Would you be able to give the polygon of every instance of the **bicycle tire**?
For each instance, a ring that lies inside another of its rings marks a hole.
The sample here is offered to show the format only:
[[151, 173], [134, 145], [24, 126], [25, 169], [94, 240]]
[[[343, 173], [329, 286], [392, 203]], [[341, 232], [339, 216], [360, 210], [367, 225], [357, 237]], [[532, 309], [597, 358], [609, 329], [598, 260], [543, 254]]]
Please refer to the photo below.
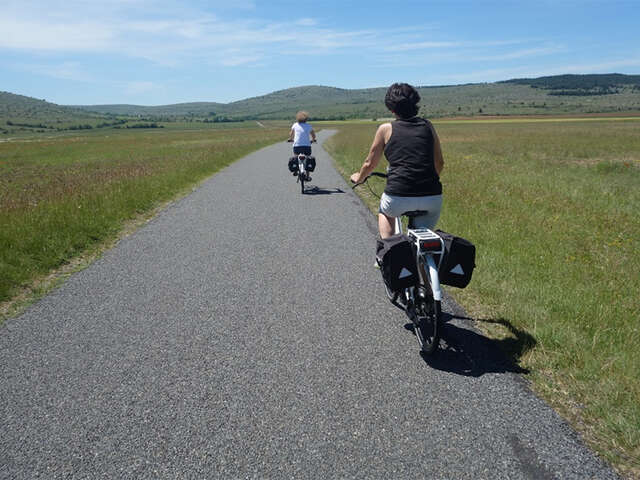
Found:
[[[304, 184], [305, 180], [304, 179], [304, 175], [299, 175], [299, 178], [301, 186], [301, 194], [303, 194], [305, 193]], [[306, 171], [305, 174], [306, 176]]]
[[386, 294], [390, 301], [396, 300], [395, 299], [398, 297], [398, 293], [391, 290], [389, 288], [386, 284], [387, 283], [383, 283]]
[[441, 302], [435, 300], [429, 296], [423, 300], [424, 304], [421, 309], [421, 315], [417, 315], [417, 321], [415, 325], [415, 332], [423, 354], [432, 355], [436, 353], [439, 345], [441, 330]]

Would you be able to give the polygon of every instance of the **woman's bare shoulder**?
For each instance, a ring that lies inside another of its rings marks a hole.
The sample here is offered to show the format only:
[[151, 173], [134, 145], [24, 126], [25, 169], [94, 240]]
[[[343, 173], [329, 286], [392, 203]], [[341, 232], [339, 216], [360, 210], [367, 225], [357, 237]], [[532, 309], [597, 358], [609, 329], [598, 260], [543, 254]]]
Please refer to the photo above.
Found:
[[383, 123], [378, 127], [377, 131], [377, 135], [380, 135], [384, 137], [385, 143], [387, 143], [391, 135], [392, 131], [392, 127], [391, 123]]

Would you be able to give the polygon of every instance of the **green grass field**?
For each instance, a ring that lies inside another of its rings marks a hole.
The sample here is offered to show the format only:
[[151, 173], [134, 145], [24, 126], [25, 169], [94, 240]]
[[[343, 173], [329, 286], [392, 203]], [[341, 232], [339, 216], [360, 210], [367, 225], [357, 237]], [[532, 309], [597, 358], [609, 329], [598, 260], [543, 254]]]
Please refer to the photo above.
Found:
[[[624, 473], [635, 478], [640, 471], [640, 230], [640, 120], [563, 121], [466, 122], [460, 121], [436, 123], [446, 162], [442, 178], [445, 201], [439, 227], [472, 240], [478, 248], [477, 268], [472, 282], [466, 290], [449, 289], [489, 335], [503, 340], [508, 355], [528, 371], [535, 389], [574, 424], [592, 446]], [[329, 141], [328, 148], [345, 176], [357, 170], [366, 156], [376, 125], [341, 125], [340, 132]], [[373, 210], [377, 200], [369, 195], [366, 199]], [[380, 182], [373, 188], [382, 191]], [[520, 330], [528, 335], [513, 335]]]
[[187, 129], [174, 125], [170, 128], [159, 130], [112, 130], [105, 133], [90, 132], [74, 135], [67, 134], [48, 138], [41, 136], [23, 140], [0, 143], [0, 305], [33, 287], [42, 277], [107, 242], [116, 238], [126, 222], [152, 210], [228, 164], [252, 151], [283, 138], [284, 134], [281, 128], [261, 128], [253, 122], [251, 126], [227, 128]]

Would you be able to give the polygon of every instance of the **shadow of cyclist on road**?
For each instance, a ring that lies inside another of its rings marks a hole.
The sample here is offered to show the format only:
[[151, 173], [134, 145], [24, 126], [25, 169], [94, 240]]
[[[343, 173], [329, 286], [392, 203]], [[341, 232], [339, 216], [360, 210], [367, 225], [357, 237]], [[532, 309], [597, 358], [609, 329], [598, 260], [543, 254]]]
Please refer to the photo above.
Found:
[[309, 186], [305, 191], [305, 195], [322, 195], [341, 194], [345, 192], [339, 188], [334, 188], [328, 189], [316, 186]]
[[[423, 356], [423, 360], [432, 368], [457, 374], [467, 376], [479, 377], [486, 373], [528, 373], [528, 370], [519, 366], [519, 360], [526, 352], [535, 347], [536, 339], [528, 333], [515, 327], [507, 319], [475, 319], [476, 322], [485, 323], [499, 324], [507, 328], [512, 336], [501, 339], [491, 339], [484, 336], [467, 323], [473, 319], [467, 317], [455, 316], [443, 312], [443, 320], [442, 341], [436, 356]], [[405, 328], [412, 331], [412, 324], [406, 324]]]

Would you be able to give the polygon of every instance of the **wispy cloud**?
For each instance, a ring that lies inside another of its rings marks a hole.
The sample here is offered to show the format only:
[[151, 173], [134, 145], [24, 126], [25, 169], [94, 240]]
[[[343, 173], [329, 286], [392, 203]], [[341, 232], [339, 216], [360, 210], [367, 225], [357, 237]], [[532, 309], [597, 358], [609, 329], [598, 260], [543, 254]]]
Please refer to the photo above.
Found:
[[631, 67], [640, 67], [640, 57], [623, 59], [598, 63], [572, 64], [561, 67], [556, 71], [559, 72], [562, 68], [564, 73], [590, 73], [609, 72], [615, 69]]
[[490, 41], [484, 40], [468, 41], [413, 41], [409, 43], [401, 43], [388, 45], [384, 49], [385, 51], [394, 52], [421, 51], [436, 49], [443, 49], [464, 48], [462, 49], [477, 48], [503, 47], [527, 43], [535, 42], [535, 39], [513, 39], [509, 40], [502, 40]]
[[[624, 50], [610, 48], [597, 37], [592, 46], [574, 40], [576, 30], [551, 30], [534, 38], [524, 29], [496, 27], [492, 29], [454, 28], [444, 20], [428, 23], [418, 16], [401, 27], [378, 12], [368, 17], [344, 18], [334, 23], [303, 9], [289, 17], [266, 9], [255, 0], [113, 0], [98, 2], [87, 0], [3, 0], [0, 21], [0, 67], [20, 82], [20, 74], [99, 84], [95, 91], [111, 91], [112, 98], [121, 95], [138, 96], [150, 99], [216, 94], [232, 99], [294, 82], [321, 82], [346, 87], [357, 87], [367, 84], [379, 85], [389, 80], [414, 78], [420, 84], [480, 82], [559, 73], [582, 73], [637, 69], [640, 63], [632, 46]], [[261, 69], [264, 78], [254, 79], [245, 72], [247, 68]], [[243, 78], [232, 76], [243, 71]], [[610, 51], [620, 52], [617, 58]]]
[[317, 25], [318, 22], [314, 19], [310, 18], [301, 18], [295, 22], [296, 25], [303, 26], [313, 26]]
[[473, 57], [475, 61], [502, 61], [526, 58], [529, 57], [534, 57], [554, 54], [567, 51], [566, 47], [560, 46], [548, 46], [546, 47], [541, 47], [517, 50], [491, 55], [481, 55]]
[[10, 18], [3, 16], [0, 20], [0, 29], [3, 33], [0, 39], [0, 48], [43, 51], [102, 51], [110, 49], [115, 40], [115, 31], [99, 23], [83, 21], [79, 21], [72, 23], [49, 23], [41, 21], [18, 18]]
[[504, 80], [514, 78], [527, 78], [575, 73], [583, 74], [588, 73], [609, 73], [617, 69], [633, 67], [640, 67], [640, 57], [597, 63], [572, 64], [551, 66], [546, 65], [538, 67], [530, 65], [521, 66], [475, 70], [464, 73], [448, 75], [446, 80], [454, 83], [480, 82]]
[[391, 45], [384, 47], [384, 50], [390, 52], [401, 52], [421, 50], [435, 49], [444, 48], [450, 48], [454, 47], [463, 46], [463, 42], [444, 42], [427, 41], [423, 42], [404, 43], [395, 45]]
[[126, 95], [133, 96], [137, 96], [141, 94], [144, 94], [155, 91], [160, 90], [162, 87], [152, 82], [148, 81], [137, 81], [133, 82], [129, 82], [124, 85], [124, 91]]
[[[530, 58], [548, 56], [567, 51], [567, 47], [560, 45], [555, 45], [546, 43], [539, 45], [540, 41], [530, 40], [512, 40], [514, 41], [493, 42], [461, 42], [451, 45], [419, 51], [391, 51], [377, 57], [375, 65], [379, 68], [403, 68], [418, 65], [466, 65], [471, 68], [477, 63], [494, 64], [498, 65], [504, 62], [523, 60]], [[530, 48], [511, 48], [515, 46], [521, 47], [523, 43], [531, 44]]]
[[[341, 54], [357, 52], [361, 55], [378, 56], [381, 51], [391, 54], [407, 52], [450, 50], [507, 45], [520, 42], [516, 40], [473, 42], [462, 40], [425, 40], [431, 26], [417, 25], [394, 29], [358, 29], [346, 30], [323, 25], [316, 18], [304, 17], [291, 22], [271, 22], [256, 18], [247, 18], [246, 12], [256, 8], [252, 1], [241, 2], [233, 7], [243, 9], [246, 14], [223, 18], [206, 11], [168, 0], [159, 3], [148, 0], [121, 0], [99, 3], [82, 0], [55, 1], [51, 2], [9, 0], [8, 7], [0, 19], [0, 48], [26, 51], [70, 53], [77, 52], [91, 52], [145, 59], [156, 64], [170, 67], [197, 61], [226, 66], [258, 64], [273, 56], [300, 56], [300, 50], [294, 45], [305, 45], [306, 51], [313, 51], [317, 54]], [[213, 4], [228, 6], [220, 0], [212, 0]], [[300, 29], [292, 28], [292, 24], [304, 27]], [[522, 51], [510, 55], [523, 55]]]
[[87, 83], [95, 81], [95, 78], [83, 68], [79, 62], [70, 61], [60, 63], [42, 64], [26, 63], [14, 64], [15, 69], [48, 77], [79, 82]]
[[260, 55], [250, 55], [248, 56], [238, 55], [236, 56], [231, 56], [222, 60], [222, 65], [233, 67], [250, 64], [254, 64], [264, 58]]

